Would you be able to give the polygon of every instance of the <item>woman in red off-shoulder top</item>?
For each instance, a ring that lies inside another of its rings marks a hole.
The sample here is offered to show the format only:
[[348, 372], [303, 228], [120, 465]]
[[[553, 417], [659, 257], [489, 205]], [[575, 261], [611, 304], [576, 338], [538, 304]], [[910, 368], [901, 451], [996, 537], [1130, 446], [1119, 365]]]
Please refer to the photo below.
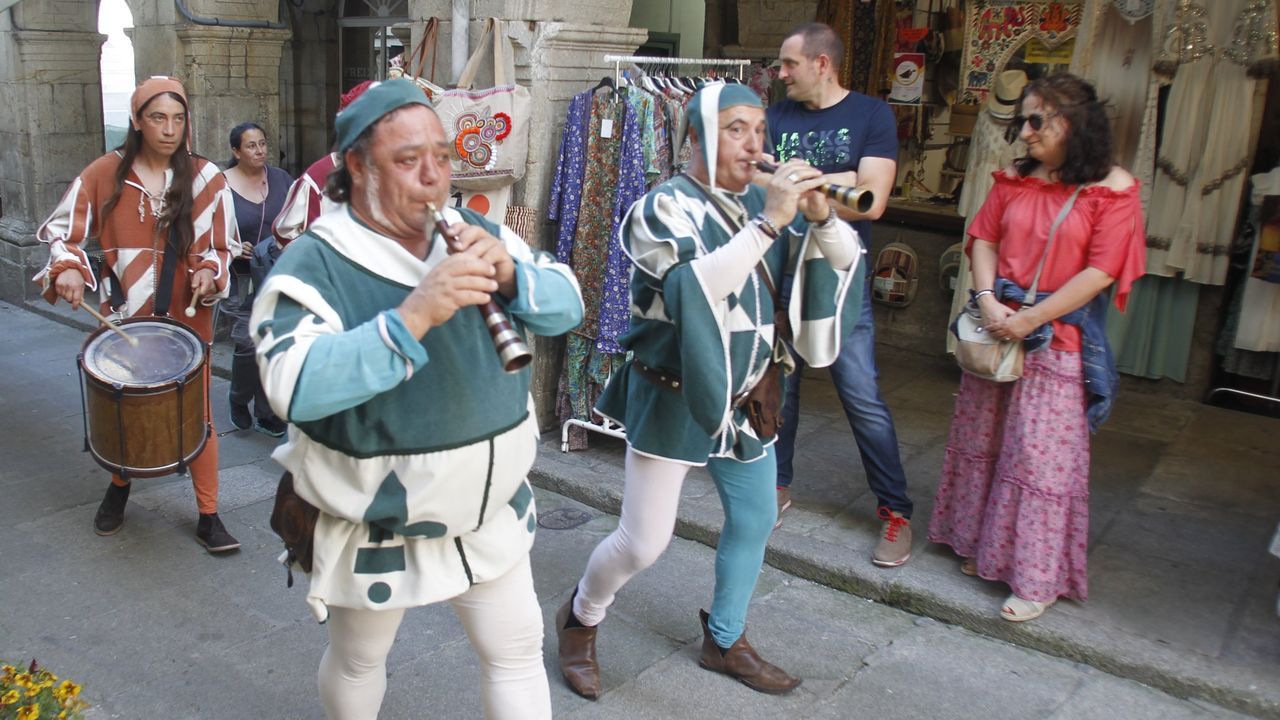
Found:
[[[929, 534], [930, 540], [948, 545], [963, 558], [961, 572], [1008, 584], [1013, 592], [1000, 611], [1010, 621], [1033, 620], [1061, 596], [1083, 601], [1087, 597], [1088, 489], [1090, 454], [1090, 420], [1100, 422], [1106, 414], [1086, 415], [1098, 387], [1090, 387], [1085, 361], [1095, 356], [1110, 362], [1104, 336], [1086, 349], [1083, 326], [1099, 330], [1105, 319], [1107, 289], [1119, 309], [1123, 310], [1132, 284], [1145, 270], [1145, 242], [1138, 181], [1112, 162], [1112, 137], [1104, 106], [1089, 83], [1066, 73], [1036, 80], [1026, 87], [1014, 125], [1028, 146], [1028, 156], [996, 174], [994, 187], [969, 229], [968, 251], [984, 327], [998, 338], [1023, 340], [1046, 323], [1053, 329], [1049, 346], [1026, 354], [1023, 377], [1012, 383], [997, 383], [965, 374], [957, 397]], [[1080, 190], [1057, 231], [1037, 288], [1041, 301], [1024, 309], [996, 295], [998, 277], [1026, 290], [1032, 283], [1053, 223], [1076, 191]], [[1083, 314], [1088, 319], [1076, 325], [1061, 319]]]

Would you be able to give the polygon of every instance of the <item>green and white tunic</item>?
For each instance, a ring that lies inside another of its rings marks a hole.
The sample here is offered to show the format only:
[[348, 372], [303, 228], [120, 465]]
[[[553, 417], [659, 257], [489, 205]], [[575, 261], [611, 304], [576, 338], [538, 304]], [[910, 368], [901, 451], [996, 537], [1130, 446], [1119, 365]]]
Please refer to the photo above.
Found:
[[[272, 456], [293, 474], [297, 493], [320, 509], [308, 600], [318, 620], [327, 619], [327, 605], [372, 609], [404, 608], [444, 600], [505, 573], [528, 553], [536, 525], [532, 492], [525, 478], [534, 458], [538, 433], [529, 392], [529, 369], [511, 375], [503, 371], [479, 311], [466, 307], [418, 340], [408, 332], [395, 308], [446, 255], [444, 243], [434, 242], [425, 261], [413, 256], [398, 243], [369, 229], [342, 207], [322, 217], [282, 255], [261, 290], [251, 318], [264, 387], [275, 412], [290, 421], [289, 438]], [[446, 219], [480, 225], [502, 240], [516, 262], [517, 296], [505, 306], [516, 325], [546, 335], [563, 333], [582, 321], [582, 299], [573, 273], [545, 253], [531, 251], [515, 234], [469, 211], [448, 210]]]
[[[725, 245], [735, 234], [692, 178], [682, 175], [656, 187], [630, 209], [623, 223], [622, 245], [633, 264], [631, 280], [631, 327], [619, 342], [633, 353], [632, 360], [612, 377], [597, 405], [598, 412], [626, 427], [628, 445], [638, 453], [696, 466], [704, 465], [709, 457], [731, 457], [747, 462], [763, 457], [766, 445], [751, 428], [742, 409], [734, 407], [734, 399], [754, 386], [767, 370], [774, 341], [774, 302], [757, 272], [751, 272], [739, 289], [722, 300], [715, 299], [692, 261]], [[861, 247], [848, 270], [835, 270], [823, 255], [815, 236], [819, 231], [798, 215], [762, 258], [774, 285], [779, 285], [787, 263], [796, 263], [789, 313], [795, 349], [812, 367], [826, 367], [836, 359], [842, 338], [853, 328], [859, 313], [866, 268]], [[745, 232], [760, 232], [748, 221], [763, 210], [766, 192], [752, 185], [741, 195], [718, 188], [713, 195]], [[679, 393], [659, 386], [633, 370], [634, 363], [682, 378]], [[856, 233], [846, 224], [838, 221], [830, 231], [850, 235], [856, 245]]]

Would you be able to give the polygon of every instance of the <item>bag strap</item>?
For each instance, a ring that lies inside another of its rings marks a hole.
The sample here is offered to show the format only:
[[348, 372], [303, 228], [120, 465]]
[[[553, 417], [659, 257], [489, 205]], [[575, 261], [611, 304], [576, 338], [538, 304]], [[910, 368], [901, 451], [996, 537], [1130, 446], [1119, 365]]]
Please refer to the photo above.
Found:
[[1085, 186], [1083, 184], [1078, 186], [1068, 199], [1058, 214], [1051, 226], [1044, 253], [1038, 265], [1035, 275], [1022, 304], [1022, 307], [1029, 307], [1035, 304], [1038, 287], [1042, 271], [1054, 241], [1057, 230], [1071, 210], [1078, 196]]
[[405, 69], [409, 72], [412, 77], [419, 78], [423, 77], [426, 64], [426, 58], [429, 51], [431, 56], [430, 74], [425, 77], [430, 81], [434, 83], [436, 65], [438, 54], [438, 32], [441, 19], [433, 16], [427, 20], [422, 37], [410, 56], [408, 64]]
[[506, 37], [501, 19], [491, 17], [486, 20], [485, 30], [476, 48], [459, 77], [457, 87], [464, 89], [471, 89], [479, 69], [480, 62], [491, 40], [493, 44], [493, 60], [494, 86], [502, 86], [514, 83], [514, 61], [512, 56], [504, 53], [504, 49], [510, 46], [510, 40]]

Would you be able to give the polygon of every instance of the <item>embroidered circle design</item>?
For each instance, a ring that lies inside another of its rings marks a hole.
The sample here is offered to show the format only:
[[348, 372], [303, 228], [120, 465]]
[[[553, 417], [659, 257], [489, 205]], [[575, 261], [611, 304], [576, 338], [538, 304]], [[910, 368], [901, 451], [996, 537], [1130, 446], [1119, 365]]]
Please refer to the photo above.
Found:
[[467, 159], [470, 164], [478, 168], [486, 168], [489, 161], [492, 155], [492, 147], [488, 144], [481, 144], [472, 151]]
[[498, 127], [498, 131], [495, 139], [500, 142], [506, 138], [510, 133], [512, 129], [512, 122], [510, 117], [507, 113], [499, 112], [494, 114], [493, 118]]
[[385, 603], [391, 597], [391, 588], [386, 582], [376, 582], [369, 587], [367, 594], [369, 601], [380, 604]]

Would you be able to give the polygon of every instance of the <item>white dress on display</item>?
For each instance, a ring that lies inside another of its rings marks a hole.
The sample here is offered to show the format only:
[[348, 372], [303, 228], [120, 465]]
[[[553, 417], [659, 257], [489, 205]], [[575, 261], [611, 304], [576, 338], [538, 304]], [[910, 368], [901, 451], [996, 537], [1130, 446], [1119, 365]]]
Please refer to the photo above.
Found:
[[1238, 207], [1252, 142], [1253, 102], [1258, 81], [1248, 76], [1246, 68], [1220, 49], [1230, 46], [1238, 17], [1251, 0], [1218, 0], [1205, 4], [1208, 44], [1200, 56], [1188, 58], [1177, 68], [1164, 115], [1165, 123], [1161, 138], [1156, 177], [1148, 215], [1148, 272], [1165, 276], [1183, 275], [1187, 280], [1218, 286], [1224, 282], [1229, 260], [1229, 247], [1236, 228]]

